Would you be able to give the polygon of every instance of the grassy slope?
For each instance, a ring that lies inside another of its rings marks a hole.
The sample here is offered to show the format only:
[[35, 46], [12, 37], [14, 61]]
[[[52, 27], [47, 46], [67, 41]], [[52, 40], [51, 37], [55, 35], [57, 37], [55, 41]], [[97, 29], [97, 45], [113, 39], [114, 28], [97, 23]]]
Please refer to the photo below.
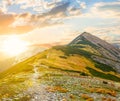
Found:
[[[5, 77], [8, 75], [14, 74], [22, 72], [28, 72], [32, 71], [33, 67], [31, 64], [35, 64], [37, 63], [38, 65], [41, 64], [49, 66], [51, 68], [55, 68], [60, 70], [77, 72], [82, 73], [86, 73], [87, 75], [91, 75], [103, 78], [115, 81], [120, 81], [120, 79], [119, 74], [115, 73], [115, 71], [109, 66], [92, 61], [90, 57], [94, 54], [89, 52], [88, 52], [80, 48], [80, 49], [78, 48], [66, 46], [58, 46], [51, 49], [47, 50], [28, 59], [27, 60], [20, 63], [11, 68], [0, 74], [0, 78]], [[102, 75], [97, 75], [97, 73], [100, 74], [104, 74], [104, 77], [100, 76]], [[110, 77], [108, 78], [107, 74], [110, 74]], [[92, 71], [89, 69], [88, 68], [88, 67], [93, 69]], [[96, 72], [96, 76], [95, 74]], [[113, 78], [115, 79], [112, 79]]]
[[[0, 94], [0, 98], [11, 97], [15, 97], [13, 96], [21, 92], [26, 91], [27, 88], [32, 86], [33, 84], [30, 78], [30, 75], [32, 75], [34, 71], [33, 70], [33, 65], [34, 65], [38, 66], [39, 70], [39, 71], [43, 76], [39, 78], [38, 82], [48, 84], [50, 87], [51, 85], [56, 88], [49, 88], [47, 90], [51, 92], [51, 89], [52, 89], [53, 92], [57, 90], [57, 91], [62, 92], [67, 92], [66, 88], [67, 89], [72, 93], [74, 94], [74, 91], [76, 91], [80, 89], [84, 92], [81, 93], [84, 93], [91, 92], [91, 88], [86, 89], [86, 87], [81, 88], [79, 84], [80, 81], [82, 86], [87, 83], [84, 83], [88, 81], [86, 81], [89, 77], [88, 76], [92, 76], [93, 77], [95, 76], [101, 78], [115, 81], [120, 82], [120, 75], [118, 74], [108, 66], [104, 67], [105, 65], [97, 63], [91, 60], [90, 56], [95, 52], [90, 52], [85, 50], [84, 51], [85, 47], [83, 47], [84, 49], [66, 46], [57, 46], [36, 55], [28, 59], [1, 73], [0, 74], [0, 90], [1, 88]], [[31, 97], [25, 95], [19, 100], [26, 100], [26, 101]], [[96, 86], [101, 87], [105, 88], [104, 89], [105, 91], [107, 88], [107, 86], [103, 87], [103, 86], [105, 85], [101, 85], [101, 84]], [[84, 77], [81, 82], [81, 75], [82, 76], [87, 76], [85, 82], [84, 81]], [[79, 95], [74, 95], [76, 98], [84, 101], [81, 97], [79, 99]], [[67, 82], [71, 82], [72, 78], [73, 79], [75, 80], [70, 84], [67, 84]], [[76, 82], [78, 83], [76, 85], [72, 85]], [[92, 85], [92, 80], [90, 83], [91, 87]], [[106, 69], [103, 69], [107, 67], [107, 71]], [[96, 89], [98, 88], [94, 87], [92, 87]], [[111, 88], [112, 90], [114, 89], [112, 88]], [[8, 89], [5, 88], [7, 87]]]

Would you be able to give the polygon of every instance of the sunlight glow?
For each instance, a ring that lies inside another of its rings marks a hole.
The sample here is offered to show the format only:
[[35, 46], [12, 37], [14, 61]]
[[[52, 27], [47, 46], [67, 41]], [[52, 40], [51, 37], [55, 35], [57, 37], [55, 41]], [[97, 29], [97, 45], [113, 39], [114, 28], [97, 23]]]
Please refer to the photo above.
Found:
[[27, 50], [28, 42], [21, 40], [19, 37], [15, 36], [11, 36], [7, 38], [3, 43], [3, 47], [2, 47], [4, 52], [9, 55], [11, 56], [15, 56], [20, 54], [26, 51]]

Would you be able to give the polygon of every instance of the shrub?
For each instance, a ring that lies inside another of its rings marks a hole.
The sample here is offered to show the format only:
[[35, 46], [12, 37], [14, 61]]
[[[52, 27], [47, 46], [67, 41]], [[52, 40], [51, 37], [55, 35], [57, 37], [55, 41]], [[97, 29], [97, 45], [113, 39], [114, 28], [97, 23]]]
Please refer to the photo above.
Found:
[[88, 76], [88, 74], [83, 72], [81, 72], [80, 75], [84, 76]]
[[59, 86], [54, 86], [52, 87], [48, 87], [45, 89], [49, 92], [54, 92], [58, 91], [59, 92], [64, 93], [68, 92], [68, 90]]
[[103, 97], [102, 100], [103, 101], [117, 101], [115, 99]]
[[60, 58], [67, 59], [67, 57], [65, 56], [59, 56]]
[[86, 94], [82, 94], [81, 97], [87, 101], [94, 101], [94, 99], [88, 95]]
[[117, 94], [116, 91], [107, 89], [101, 88], [92, 88], [91, 87], [90, 92], [94, 93], [93, 92], [105, 94], [108, 94], [114, 97], [116, 97]]

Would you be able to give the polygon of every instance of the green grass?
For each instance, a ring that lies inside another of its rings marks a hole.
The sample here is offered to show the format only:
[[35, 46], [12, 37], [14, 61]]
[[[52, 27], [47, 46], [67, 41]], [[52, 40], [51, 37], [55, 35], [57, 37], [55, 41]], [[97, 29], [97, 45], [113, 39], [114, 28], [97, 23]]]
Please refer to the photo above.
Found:
[[50, 68], [63, 71], [67, 72], [80, 73], [82, 72], [79, 71], [72, 70], [66, 69], [64, 69], [56, 67], [51, 66], [48, 68]]
[[112, 72], [110, 71], [116, 72], [112, 67], [105, 64], [100, 63], [95, 61], [95, 67], [100, 69], [101, 70], [105, 72]]
[[66, 56], [68, 56], [76, 54], [84, 56], [87, 58], [91, 58], [91, 57], [93, 54], [87, 51], [81, 49], [77, 47], [71, 46], [56, 46], [54, 47], [53, 48], [53, 49], [60, 50], [65, 53]]
[[87, 71], [88, 69], [89, 71], [93, 76], [98, 77], [105, 79], [111, 80], [114, 81], [120, 82], [120, 78], [111, 74], [106, 74], [95, 70], [89, 67], [86, 67]]
[[81, 41], [80, 40], [77, 44], [89, 45], [96, 49], [99, 47], [94, 44], [90, 42], [83, 37], [82, 36]]

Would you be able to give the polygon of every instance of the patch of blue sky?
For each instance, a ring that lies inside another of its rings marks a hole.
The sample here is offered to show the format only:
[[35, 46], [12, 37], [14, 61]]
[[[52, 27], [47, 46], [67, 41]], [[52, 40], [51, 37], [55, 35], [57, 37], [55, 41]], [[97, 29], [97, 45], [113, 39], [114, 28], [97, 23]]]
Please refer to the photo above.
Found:
[[17, 4], [13, 4], [13, 5], [8, 7], [8, 12], [13, 12], [19, 14], [20, 13], [24, 13], [28, 12], [32, 14], [36, 14], [38, 12], [33, 11], [33, 8], [31, 7], [25, 9], [21, 9], [20, 6], [22, 5], [19, 4], [15, 5]]
[[119, 0], [82, 0], [80, 1], [86, 2], [88, 8], [89, 8], [95, 4], [95, 3], [106, 2], [114, 2]]

